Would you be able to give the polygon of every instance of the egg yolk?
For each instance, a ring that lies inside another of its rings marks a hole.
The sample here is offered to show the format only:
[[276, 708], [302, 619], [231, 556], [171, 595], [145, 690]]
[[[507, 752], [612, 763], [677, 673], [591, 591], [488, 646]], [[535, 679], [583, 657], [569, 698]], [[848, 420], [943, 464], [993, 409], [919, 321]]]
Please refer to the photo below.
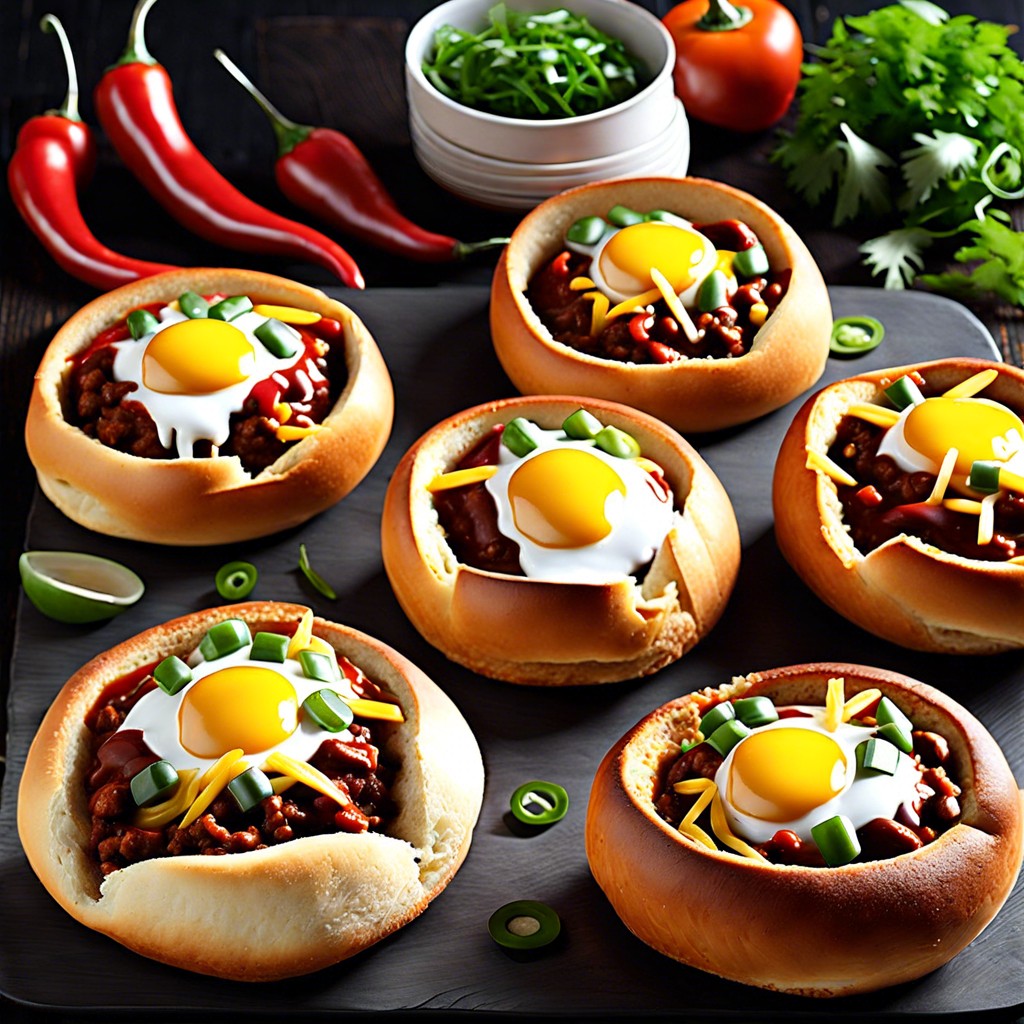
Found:
[[508, 495], [516, 528], [525, 536], [540, 546], [550, 548], [579, 548], [598, 542], [610, 533], [611, 527], [605, 511], [608, 499], [615, 492], [625, 498], [626, 488], [621, 478], [608, 464], [587, 451], [575, 448], [557, 448], [542, 452], [527, 460], [511, 475], [508, 485]]
[[298, 726], [298, 699], [292, 683], [273, 669], [250, 666], [237, 666], [222, 669], [202, 678], [186, 692], [178, 712], [180, 741], [184, 748], [198, 757], [216, 758], [230, 750], [241, 748], [245, 754], [256, 754], [268, 749], [287, 738]]
[[843, 788], [846, 772], [846, 760], [840, 746], [829, 736], [812, 730], [799, 728], [780, 728], [753, 732], [735, 748], [728, 781], [728, 799], [739, 812], [770, 822], [787, 822], [802, 817], [836, 796]]
[[246, 380], [255, 369], [255, 353], [244, 333], [227, 322], [213, 319], [195, 319], [173, 324], [156, 333], [148, 344], [142, 361], [143, 383], [154, 392], [173, 394], [206, 394], [215, 392]]
[[992, 460], [996, 458], [992, 439], [1006, 435], [1011, 429], [1024, 433], [1024, 424], [1018, 416], [1005, 406], [986, 399], [933, 397], [915, 405], [907, 415], [904, 425], [904, 436], [908, 445], [937, 464], [941, 462], [948, 448], [956, 448], [958, 452], [954, 475], [967, 476], [974, 460]]
[[651, 267], [659, 270], [678, 293], [693, 284], [695, 269], [705, 257], [706, 241], [699, 233], [679, 226], [658, 222], [645, 222], [622, 228], [611, 237], [600, 253], [600, 270], [608, 287], [620, 292], [634, 294], [651, 289], [654, 285], [651, 275]]

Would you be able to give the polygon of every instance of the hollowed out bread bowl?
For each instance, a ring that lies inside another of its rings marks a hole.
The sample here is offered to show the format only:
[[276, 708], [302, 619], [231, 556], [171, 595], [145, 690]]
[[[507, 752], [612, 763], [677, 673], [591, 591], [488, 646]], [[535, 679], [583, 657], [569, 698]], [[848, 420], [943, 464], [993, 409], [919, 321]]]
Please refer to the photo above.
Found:
[[[496, 353], [511, 381], [523, 394], [578, 394], [623, 402], [657, 416], [685, 434], [719, 429], [750, 421], [784, 405], [813, 385], [820, 377], [826, 362], [832, 320], [829, 298], [820, 271], [802, 241], [778, 215], [754, 197], [729, 186], [697, 178], [645, 178], [608, 181], [572, 189], [540, 204], [517, 226], [497, 266], [492, 283], [490, 325]], [[662, 208], [697, 223], [737, 218], [750, 226], [764, 246], [772, 269], [793, 271], [787, 293], [755, 336], [750, 352], [733, 359], [689, 359], [667, 364], [634, 364], [591, 356], [555, 340], [527, 299], [526, 291], [533, 276], [563, 249], [566, 231], [579, 218], [590, 215], [605, 216], [616, 203], [644, 212]]]
[[399, 700], [405, 723], [374, 730], [374, 739], [399, 767], [391, 790], [399, 812], [386, 831], [306, 836], [258, 850], [216, 856], [186, 855], [140, 860], [103, 877], [88, 849], [90, 818], [84, 781], [94, 754], [84, 718], [106, 686], [129, 672], [173, 654], [186, 657], [213, 624], [230, 617], [243, 619], [253, 632], [278, 625], [293, 627], [307, 609], [291, 604], [265, 602], [229, 606], [192, 613], [146, 631], [97, 656], [70, 678], [43, 719], [26, 761], [18, 797], [18, 830], [29, 862], [53, 898], [75, 919], [145, 956], [192, 971], [245, 981], [266, 981], [308, 973], [354, 955], [412, 920], [445, 888], [466, 856], [482, 799], [483, 769], [479, 750], [468, 725], [446, 695], [413, 664], [380, 641], [352, 629], [316, 618], [312, 630]]
[[[393, 393], [390, 378], [377, 346], [362, 322], [345, 306], [317, 290], [279, 277], [248, 271], [224, 269], [186, 269], [143, 279], [101, 296], [73, 315], [51, 340], [36, 374], [26, 424], [26, 444], [43, 492], [70, 519], [100, 533], [163, 544], [200, 545], [228, 543], [266, 535], [301, 523], [339, 501], [367, 475], [386, 444], [393, 418]], [[157, 301], [172, 302], [183, 293], [245, 295], [257, 302], [308, 309], [342, 322], [345, 331], [333, 344], [343, 345], [348, 377], [321, 429], [289, 446], [275, 462], [252, 477], [235, 457], [150, 459], [115, 450], [90, 437], [66, 419], [66, 383], [70, 359], [135, 307]]]
[[[596, 773], [587, 813], [586, 850], [592, 873], [624, 924], [641, 940], [674, 960], [737, 982], [807, 996], [828, 997], [865, 992], [921, 977], [955, 957], [991, 921], [1010, 892], [1021, 864], [1022, 814], [1019, 789], [996, 742], [972, 715], [936, 689], [896, 673], [850, 664], [811, 664], [761, 671], [669, 702], [645, 717], [611, 748]], [[678, 755], [680, 743], [694, 738], [703, 709], [722, 699], [765, 694], [780, 703], [823, 704], [828, 679], [842, 676], [847, 697], [876, 686], [913, 720], [915, 728], [937, 732], [948, 741], [960, 793], [961, 819], [931, 843], [893, 858], [827, 868], [756, 862], [728, 851], [707, 849], [662, 819], [653, 806], [665, 772]]]
[[[386, 495], [382, 520], [382, 553], [388, 577], [405, 614], [426, 639], [452, 659], [481, 674], [517, 683], [564, 685], [617, 681], [649, 674], [682, 656], [716, 625], [734, 586], [740, 554], [738, 529], [731, 503], [719, 480], [691, 446], [671, 428], [647, 415], [612, 402], [574, 397], [518, 397], [489, 403], [458, 413], [429, 430], [407, 452], [397, 466]], [[458, 561], [439, 522], [427, 484], [438, 474], [452, 469], [462, 455], [494, 426], [522, 416], [547, 429], [555, 429], [582, 405], [604, 424], [614, 425], [635, 437], [643, 455], [661, 465], [675, 498], [674, 523], [641, 583], [625, 576], [610, 584], [552, 582], [480, 570]]]
[[999, 376], [979, 395], [1003, 404], [1020, 416], [1024, 413], [1024, 371], [1005, 364], [966, 358], [954, 358], [868, 372], [828, 386], [808, 399], [789, 428], [777, 457], [773, 488], [776, 539], [783, 554], [804, 582], [839, 614], [880, 637], [913, 649], [963, 654], [988, 654], [1024, 646], [1024, 565], [965, 557], [945, 552], [906, 532], [865, 554], [856, 548], [844, 519], [835, 482], [824, 472], [807, 466], [808, 452], [826, 453], [835, 439], [840, 420], [853, 403], [881, 402], [882, 380], [892, 381], [915, 368], [939, 394], [985, 369], [995, 369]]

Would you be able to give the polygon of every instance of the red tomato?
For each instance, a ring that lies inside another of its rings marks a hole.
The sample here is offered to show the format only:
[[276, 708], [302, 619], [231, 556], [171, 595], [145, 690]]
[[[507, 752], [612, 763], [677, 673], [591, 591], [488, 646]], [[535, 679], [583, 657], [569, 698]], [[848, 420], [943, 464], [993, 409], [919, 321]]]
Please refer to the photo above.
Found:
[[792, 14], [776, 0], [738, 0], [734, 10], [749, 10], [750, 19], [736, 27], [708, 28], [708, 19], [722, 21], [721, 9], [731, 7], [716, 0], [685, 0], [667, 12], [663, 20], [676, 46], [675, 89], [690, 117], [742, 133], [762, 130], [776, 123], [788, 110], [800, 78], [803, 44], [800, 30]]

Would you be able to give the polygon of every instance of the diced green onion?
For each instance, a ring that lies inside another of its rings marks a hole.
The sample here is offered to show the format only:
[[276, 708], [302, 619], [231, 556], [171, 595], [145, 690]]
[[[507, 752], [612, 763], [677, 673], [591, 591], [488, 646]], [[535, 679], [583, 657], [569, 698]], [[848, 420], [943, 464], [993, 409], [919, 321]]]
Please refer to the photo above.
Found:
[[883, 738], [876, 736], [857, 744], [856, 753], [858, 766], [861, 770], [894, 775], [899, 765], [900, 751], [897, 747]]
[[875, 715], [876, 722], [881, 726], [892, 722], [909, 735], [913, 730], [913, 725], [911, 721], [890, 698], [883, 696], [877, 703]]
[[602, 428], [602, 423], [587, 410], [580, 408], [566, 418], [562, 425], [562, 429], [569, 438], [577, 440], [589, 440], [595, 438]]
[[856, 356], [864, 354], [876, 348], [884, 338], [884, 326], [876, 318], [868, 316], [852, 316], [834, 320], [830, 341], [830, 349], [833, 354], [843, 356]]
[[133, 776], [130, 782], [130, 790], [135, 804], [139, 807], [150, 806], [173, 794], [179, 783], [179, 774], [169, 761], [159, 760], [149, 765]]
[[732, 263], [734, 272], [739, 276], [747, 278], [759, 276], [765, 274], [769, 271], [769, 262], [763, 245], [757, 244], [735, 254]]
[[609, 210], [607, 217], [608, 221], [618, 227], [625, 227], [644, 222], [645, 218], [644, 215], [636, 211], [621, 204], [617, 204]]
[[845, 815], [837, 815], [812, 827], [811, 835], [827, 865], [831, 867], [837, 867], [850, 863], [860, 854], [861, 848], [851, 821]]
[[303, 650], [297, 655], [305, 677], [314, 680], [324, 682], [335, 682], [338, 678], [338, 673], [336, 661], [327, 655], [313, 650]]
[[352, 723], [354, 716], [352, 709], [335, 691], [329, 688], [323, 688], [312, 693], [303, 701], [302, 708], [317, 725], [326, 730], [333, 733], [344, 731]]
[[531, 900], [518, 900], [504, 905], [494, 912], [488, 920], [488, 931], [494, 941], [505, 948], [519, 951], [534, 950], [552, 943], [559, 935], [561, 926], [559, 917], [553, 909], [542, 903]]
[[720, 726], [726, 722], [732, 720], [736, 717], [735, 709], [730, 701], [725, 701], [714, 706], [700, 719], [699, 726], [700, 731], [706, 739]]
[[608, 425], [602, 428], [594, 438], [595, 444], [599, 449], [616, 458], [629, 459], [636, 458], [640, 455], [641, 449], [639, 444], [631, 435], [612, 425]]
[[511, 812], [517, 820], [526, 824], [541, 826], [552, 824], [563, 819], [569, 807], [569, 799], [566, 790], [558, 784], [540, 780], [536, 780], [522, 784], [513, 792], [510, 802]]
[[251, 635], [247, 624], [239, 619], [228, 619], [212, 626], [201, 642], [199, 648], [203, 658], [207, 661], [212, 661], [230, 654], [251, 643]]
[[669, 211], [658, 209], [649, 212], [646, 216], [646, 220], [661, 222], [688, 228], [692, 226], [691, 222], [680, 216]]
[[915, 381], [907, 375], [902, 375], [884, 389], [884, 393], [890, 400], [897, 410], [902, 410], [925, 401], [924, 397]]
[[998, 461], [976, 460], [972, 464], [967, 484], [971, 489], [984, 493], [994, 493], [1000, 490], [999, 474], [1004, 465]]
[[313, 587], [324, 596], [330, 600], [337, 600], [337, 595], [333, 588], [313, 569], [309, 561], [305, 544], [299, 544], [299, 568]]
[[208, 318], [210, 305], [203, 297], [192, 291], [187, 291], [180, 296], [178, 301], [180, 311], [190, 319]]
[[755, 696], [733, 700], [732, 704], [736, 717], [744, 724], [751, 728], [762, 726], [777, 721], [779, 717], [777, 709], [771, 699], [765, 696]]
[[567, 241], [582, 245], [592, 245], [598, 242], [609, 228], [608, 223], [602, 218], [598, 216], [588, 216], [578, 220], [571, 225], [566, 234]]
[[711, 735], [706, 737], [708, 744], [724, 757], [728, 755], [731, 749], [744, 738], [749, 735], [751, 730], [737, 719], [731, 719], [718, 727]]
[[534, 423], [522, 417], [516, 417], [509, 421], [505, 426], [502, 432], [502, 444], [516, 456], [523, 457], [538, 448], [538, 440], [536, 436], [538, 429]]
[[193, 679], [193, 672], [186, 663], [175, 655], [170, 655], [162, 661], [153, 671], [153, 677], [162, 690], [172, 696], [177, 693]]
[[905, 730], [895, 723], [890, 722], [880, 726], [876, 731], [876, 735], [886, 740], [903, 752], [909, 754], [913, 752], [913, 740], [910, 731]]
[[147, 310], [137, 309], [129, 313], [126, 321], [131, 337], [136, 340], [153, 333], [160, 325], [156, 317]]
[[213, 319], [230, 321], [253, 309], [253, 304], [247, 296], [233, 296], [220, 301], [209, 308], [208, 316]]
[[250, 563], [242, 561], [228, 562], [217, 571], [215, 578], [215, 584], [218, 594], [223, 598], [230, 600], [237, 600], [247, 597], [255, 587], [258, 577], [257, 568]]
[[698, 294], [698, 309], [702, 312], [711, 312], [728, 304], [728, 280], [722, 270], [713, 270], [704, 280], [700, 287]]
[[263, 771], [256, 767], [252, 767], [241, 773], [228, 783], [227, 789], [237, 804], [240, 811], [246, 812], [260, 804], [262, 800], [274, 795], [274, 791], [269, 779]]
[[301, 349], [301, 335], [292, 327], [276, 319], [269, 319], [254, 329], [253, 334], [271, 354], [280, 359], [286, 359], [292, 357]]
[[254, 635], [250, 653], [250, 660], [278, 663], [285, 662], [290, 641], [289, 637], [282, 634], [260, 631]]

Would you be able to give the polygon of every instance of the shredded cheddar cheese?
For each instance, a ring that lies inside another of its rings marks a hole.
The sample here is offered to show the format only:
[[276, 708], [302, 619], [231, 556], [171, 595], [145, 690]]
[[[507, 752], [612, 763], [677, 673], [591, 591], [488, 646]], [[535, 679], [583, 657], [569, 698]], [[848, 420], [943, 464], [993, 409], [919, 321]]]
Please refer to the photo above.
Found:
[[275, 436], [280, 440], [286, 442], [291, 441], [300, 440], [318, 432], [323, 428], [321, 424], [314, 424], [307, 427], [297, 426], [282, 424], [275, 429]]
[[641, 312], [650, 303], [655, 302], [663, 296], [659, 288], [653, 288], [617, 304], [610, 309], [606, 315], [608, 320], [628, 312]]
[[308, 607], [304, 612], [290, 641], [287, 651], [287, 658], [297, 658], [298, 652], [309, 647], [312, 636], [313, 611]]
[[942, 500], [941, 504], [946, 508], [952, 511], [972, 515], [981, 515], [982, 509], [982, 503], [973, 499], [959, 498], [947, 498]]
[[347, 794], [336, 786], [332, 780], [310, 764], [295, 759], [278, 751], [269, 754], [263, 766], [288, 776], [327, 796], [343, 806], [349, 805], [351, 801]]
[[864, 690], [845, 701], [842, 712], [842, 722], [850, 721], [881, 697], [881, 691], [875, 687]]
[[940, 466], [932, 492], [926, 500], [924, 504], [933, 505], [941, 504], [950, 481], [959, 453], [956, 448], [949, 448], [946, 453]]
[[495, 465], [483, 465], [456, 470], [436, 475], [427, 485], [427, 490], [432, 493], [484, 481], [494, 475], [499, 467]]
[[585, 276], [577, 276], [571, 280], [569, 286], [571, 290], [583, 290], [596, 287], [594, 281]]
[[977, 544], [984, 545], [991, 543], [994, 535], [994, 506], [999, 497], [999, 491], [986, 496], [981, 503], [981, 511], [979, 517]]
[[223, 754], [215, 764], [206, 771], [200, 780], [201, 791], [192, 803], [181, 822], [179, 828], [186, 828], [201, 815], [230, 781], [249, 767], [249, 763], [242, 758], [244, 752], [240, 747]]
[[149, 830], [160, 828], [182, 815], [191, 805], [199, 791], [198, 768], [179, 771], [179, 784], [172, 796], [152, 806], [138, 809], [132, 823], [139, 828]]
[[590, 335], [595, 337], [603, 330], [607, 317], [609, 306], [609, 298], [602, 293], [597, 291], [586, 292], [584, 298], [589, 298], [592, 302]]
[[651, 268], [651, 277], [657, 287], [669, 310], [678, 322], [681, 329], [689, 341], [693, 342], [698, 339], [698, 331], [696, 327], [671, 284], [661, 271], [656, 268]]
[[973, 375], [945, 392], [943, 397], [952, 399], [970, 397], [979, 393], [992, 383], [998, 376], [998, 370], [990, 368]]
[[842, 676], [828, 679], [827, 686], [824, 723], [825, 729], [830, 732], [835, 732], [842, 721], [845, 706], [844, 689], [845, 681]]
[[387, 702], [377, 701], [360, 698], [347, 698], [342, 695], [343, 698], [356, 715], [366, 718], [400, 723], [406, 721], [401, 708], [394, 704]]
[[704, 830], [696, 825], [696, 819], [710, 803], [712, 830], [721, 842], [743, 856], [761, 862], [767, 860], [759, 852], [734, 834], [729, 827], [718, 788], [713, 780], [702, 778], [679, 781], [673, 787], [676, 792], [685, 795], [698, 794], [698, 798], [680, 824], [678, 829], [708, 848], [717, 850], [717, 846]]
[[839, 466], [825, 454], [808, 449], [805, 468], [821, 472], [831, 478], [834, 482], [850, 486], [856, 486], [857, 480]]
[[849, 414], [880, 427], [888, 428], [894, 425], [899, 419], [900, 414], [897, 410], [867, 403], [855, 403], [846, 410]]
[[254, 312], [269, 319], [275, 319], [288, 324], [306, 325], [315, 323], [322, 319], [322, 315], [316, 312], [287, 306], [267, 304], [258, 304], [253, 307]]

